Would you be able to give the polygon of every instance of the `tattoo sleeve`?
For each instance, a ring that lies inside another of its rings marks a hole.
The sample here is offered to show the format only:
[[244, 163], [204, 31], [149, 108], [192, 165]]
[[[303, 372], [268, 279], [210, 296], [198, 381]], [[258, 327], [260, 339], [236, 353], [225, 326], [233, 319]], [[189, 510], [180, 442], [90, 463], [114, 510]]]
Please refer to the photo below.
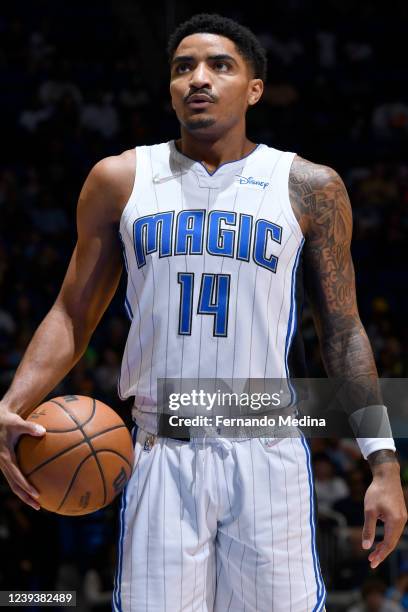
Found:
[[359, 317], [356, 298], [354, 270], [350, 250], [352, 227], [352, 216], [350, 202], [343, 182], [334, 170], [296, 157], [292, 165], [289, 180], [289, 191], [292, 207], [305, 237], [304, 260], [305, 287], [312, 309], [323, 361], [328, 376], [345, 380], [348, 387], [348, 411], [375, 404], [382, 404], [377, 372], [369, 340]]
[[383, 465], [385, 463], [396, 463], [397, 461], [394, 451], [384, 449], [382, 450], [376, 451], [370, 454], [367, 459], [370, 466], [373, 471], [379, 466]]

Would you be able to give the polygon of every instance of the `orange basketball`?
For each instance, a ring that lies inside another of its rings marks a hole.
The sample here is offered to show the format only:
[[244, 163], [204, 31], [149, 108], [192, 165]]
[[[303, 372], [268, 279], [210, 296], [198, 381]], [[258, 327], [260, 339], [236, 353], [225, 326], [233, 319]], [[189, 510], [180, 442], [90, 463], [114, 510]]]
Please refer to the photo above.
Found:
[[17, 458], [21, 471], [40, 494], [38, 501], [43, 508], [64, 515], [81, 515], [93, 512], [109, 504], [124, 487], [131, 475], [133, 463], [133, 445], [129, 431], [118, 414], [105, 404], [90, 397], [71, 395], [52, 399], [40, 405], [29, 415], [28, 419], [44, 426], [47, 430], [45, 435], [39, 438], [28, 435], [21, 436], [16, 449]]

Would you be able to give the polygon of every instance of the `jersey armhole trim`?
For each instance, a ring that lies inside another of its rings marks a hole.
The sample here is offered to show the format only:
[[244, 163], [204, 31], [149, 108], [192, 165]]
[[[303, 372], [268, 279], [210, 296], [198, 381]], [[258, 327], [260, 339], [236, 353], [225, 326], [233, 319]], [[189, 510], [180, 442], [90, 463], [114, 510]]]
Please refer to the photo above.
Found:
[[285, 186], [282, 195], [285, 199], [282, 209], [284, 216], [290, 226], [294, 231], [300, 242], [304, 240], [305, 238], [298, 221], [293, 210], [289, 194], [289, 178], [292, 165], [297, 153], [285, 152], [282, 156], [280, 161], [283, 161], [286, 172], [282, 173], [285, 178]]
[[134, 171], [135, 171], [132, 189], [129, 197], [122, 211], [119, 223], [119, 229], [121, 229], [122, 225], [128, 213], [130, 207], [137, 199], [137, 186], [140, 181], [139, 178], [141, 175], [141, 168], [143, 156], [139, 151], [144, 147], [134, 147], [135, 154]]

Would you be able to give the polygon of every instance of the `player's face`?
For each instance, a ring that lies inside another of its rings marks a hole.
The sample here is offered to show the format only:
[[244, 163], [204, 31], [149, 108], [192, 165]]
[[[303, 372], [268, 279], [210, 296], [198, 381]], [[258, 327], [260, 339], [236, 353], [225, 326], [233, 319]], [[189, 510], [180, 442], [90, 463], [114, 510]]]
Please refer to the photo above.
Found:
[[215, 136], [230, 129], [239, 122], [243, 122], [248, 106], [256, 103], [262, 95], [263, 83], [261, 79], [254, 79], [249, 65], [237, 50], [234, 43], [227, 38], [219, 35], [199, 33], [185, 37], [180, 43], [174, 54], [171, 67], [170, 93], [173, 107], [182, 126], [197, 136]]

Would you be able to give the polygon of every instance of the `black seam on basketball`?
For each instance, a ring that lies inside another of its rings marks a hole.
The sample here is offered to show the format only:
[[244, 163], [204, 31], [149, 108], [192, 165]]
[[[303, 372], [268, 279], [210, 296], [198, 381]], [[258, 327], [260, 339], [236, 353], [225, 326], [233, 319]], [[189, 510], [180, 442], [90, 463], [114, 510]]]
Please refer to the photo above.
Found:
[[98, 449], [95, 451], [97, 455], [98, 454], [102, 452], [109, 452], [118, 456], [122, 458], [127, 464], [130, 467], [131, 471], [133, 467], [132, 465], [127, 459], [126, 457], [117, 451], [107, 448], [101, 448], [103, 449]]
[[[79, 426], [78, 422], [64, 405], [57, 401], [51, 398], [50, 402], [55, 404], [62, 408], [67, 415]], [[82, 427], [89, 423], [92, 419], [95, 413], [96, 407], [96, 401], [93, 397], [92, 399], [93, 405], [91, 414], [89, 418], [82, 424]], [[75, 431], [76, 428], [75, 428], [71, 430], [62, 430], [65, 431]]]
[[[76, 422], [77, 426], [82, 433], [91, 450], [93, 456], [97, 464], [102, 481], [103, 486], [103, 490], [104, 496], [103, 503], [106, 503], [107, 493], [107, 489], [105, 479], [102, 468], [100, 464], [95, 451], [92, 445], [88, 436], [76, 418], [75, 415], [70, 414], [66, 407], [58, 402], [53, 402], [56, 403]], [[93, 404], [93, 408], [92, 415], [88, 421], [84, 423], [84, 425], [91, 420], [92, 417], [95, 412], [96, 406], [96, 402], [94, 398], [92, 398]]]
[[[35, 472], [51, 462], [81, 445], [87, 441], [83, 439], [82, 440], [69, 447], [64, 449], [38, 465], [31, 471], [24, 476], [28, 477], [35, 473]], [[120, 428], [128, 428], [123, 424], [119, 425], [108, 428], [90, 436], [89, 435], [89, 439], [92, 440], [101, 435]], [[76, 429], [71, 431], [77, 431], [79, 428], [74, 428]], [[49, 430], [47, 429], [46, 433], [49, 433]], [[59, 432], [64, 434], [65, 432]]]
[[[94, 455], [92, 451], [91, 453], [81, 460], [76, 469], [66, 491], [62, 500], [57, 510], [58, 512], [62, 508], [71, 490], [79, 471], [84, 463]], [[132, 466], [127, 459], [127, 458], [120, 453], [111, 449], [98, 449], [95, 453], [104, 452], [109, 452], [117, 455], [121, 457], [129, 466], [132, 471]], [[101, 508], [109, 504], [105, 500], [104, 506], [101, 506]]]
[[93, 453], [92, 452], [84, 458], [78, 465], [74, 473], [70, 482], [63, 498], [60, 504], [57, 509], [57, 511], [61, 509], [67, 498], [77, 476], [79, 471], [84, 463], [86, 461], [92, 457]]

